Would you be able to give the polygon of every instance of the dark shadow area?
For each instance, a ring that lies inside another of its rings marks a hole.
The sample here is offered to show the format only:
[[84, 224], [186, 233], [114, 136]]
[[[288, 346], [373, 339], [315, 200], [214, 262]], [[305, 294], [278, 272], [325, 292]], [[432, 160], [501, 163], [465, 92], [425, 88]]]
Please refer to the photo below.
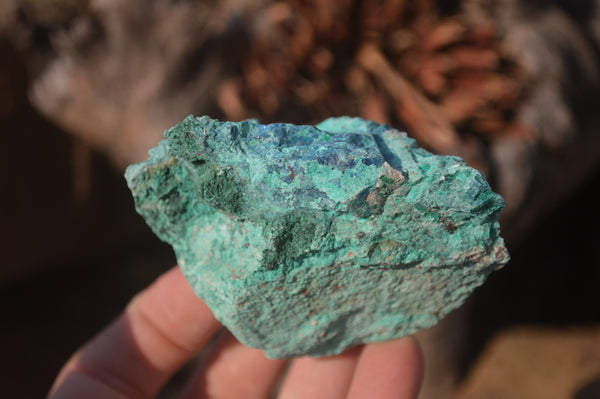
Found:
[[526, 8], [534, 10], [537, 9], [541, 9], [545, 7], [553, 7], [555, 6], [559, 8], [579, 23], [583, 23], [589, 19], [592, 15], [597, 6], [595, 0], [530, 0], [522, 2]]
[[117, 316], [133, 295], [152, 282], [154, 278], [174, 264], [174, 260], [167, 249], [162, 246], [149, 245], [145, 247], [130, 248], [126, 253], [120, 252], [93, 257], [43, 273], [24, 281], [0, 288], [0, 312], [3, 316], [0, 338], [3, 361], [0, 365], [0, 374], [4, 377], [0, 396], [10, 398], [40, 398], [45, 396], [61, 366], [75, 350], [86, 342]]
[[597, 209], [600, 192], [600, 170], [587, 181], [573, 198], [539, 224], [525, 242], [517, 249], [511, 250], [512, 259], [506, 267], [490, 276], [484, 285], [477, 290], [467, 303], [468, 315], [466, 346], [461, 364], [462, 376], [466, 374], [489, 339], [498, 331], [511, 326], [523, 324], [533, 324], [556, 327], [578, 325], [596, 325], [600, 323], [600, 254], [597, 249], [600, 238], [600, 214]]
[[584, 22], [588, 20], [594, 13], [597, 5], [595, 0], [555, 0], [555, 3], [560, 7], [573, 18], [579, 22]]
[[593, 380], [586, 384], [577, 391], [573, 397], [573, 399], [596, 399], [600, 398], [600, 375], [598, 378]]

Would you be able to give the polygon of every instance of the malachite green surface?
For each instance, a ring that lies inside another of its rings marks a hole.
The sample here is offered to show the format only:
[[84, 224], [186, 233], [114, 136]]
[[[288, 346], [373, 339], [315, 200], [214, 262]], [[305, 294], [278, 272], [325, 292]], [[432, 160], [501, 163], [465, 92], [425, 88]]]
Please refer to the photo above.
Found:
[[358, 118], [330, 118], [315, 126], [280, 124], [262, 125], [253, 119], [236, 123], [191, 116], [165, 133], [165, 139], [151, 151], [149, 160], [129, 167], [125, 174], [139, 212], [160, 238], [173, 246], [181, 268], [195, 291], [239, 340], [249, 346], [264, 349], [269, 357], [334, 355], [355, 344], [396, 338], [436, 324], [439, 319], [463, 303], [469, 293], [483, 282], [487, 275], [510, 259], [501, 238], [497, 218], [504, 205], [503, 199], [492, 191], [482, 175], [459, 158], [434, 155], [416, 146], [415, 141], [393, 128]]

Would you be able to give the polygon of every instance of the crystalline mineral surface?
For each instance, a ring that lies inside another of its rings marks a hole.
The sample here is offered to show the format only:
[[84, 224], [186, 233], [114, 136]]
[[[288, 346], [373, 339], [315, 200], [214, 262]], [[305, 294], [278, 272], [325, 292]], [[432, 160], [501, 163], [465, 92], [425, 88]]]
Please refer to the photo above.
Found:
[[172, 244], [183, 272], [198, 295], [208, 304], [220, 321], [244, 344], [264, 349], [269, 357], [287, 357], [306, 354], [315, 356], [336, 354], [355, 344], [393, 339], [433, 325], [442, 317], [463, 303], [469, 293], [483, 282], [487, 275], [507, 262], [509, 257], [499, 233], [498, 215], [505, 205], [501, 197], [491, 191], [482, 174], [455, 157], [437, 156], [417, 147], [414, 141], [395, 129], [358, 118], [330, 118], [315, 126], [280, 124], [262, 125], [253, 119], [237, 123], [191, 116], [165, 133], [165, 139], [152, 151], [147, 161], [129, 167], [126, 174], [138, 211], [161, 239]]

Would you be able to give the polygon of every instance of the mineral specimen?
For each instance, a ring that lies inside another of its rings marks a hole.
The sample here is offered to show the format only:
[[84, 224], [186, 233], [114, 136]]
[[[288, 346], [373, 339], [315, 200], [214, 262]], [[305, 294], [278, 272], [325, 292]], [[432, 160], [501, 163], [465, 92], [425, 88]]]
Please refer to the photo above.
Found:
[[262, 125], [253, 119], [236, 123], [191, 116], [165, 133], [165, 139], [151, 151], [149, 160], [129, 167], [126, 174], [138, 211], [161, 239], [172, 244], [183, 272], [198, 295], [209, 305], [218, 319], [245, 345], [264, 349], [268, 356], [276, 358], [307, 354], [315, 356], [336, 354], [359, 343], [393, 339], [430, 326], [463, 302], [470, 292], [482, 283], [488, 274], [506, 263], [509, 257], [499, 233], [498, 215], [505, 205], [501, 197], [491, 191], [482, 174], [455, 157], [433, 155], [417, 147], [414, 141], [395, 129], [358, 118], [330, 118], [315, 126], [283, 124]]

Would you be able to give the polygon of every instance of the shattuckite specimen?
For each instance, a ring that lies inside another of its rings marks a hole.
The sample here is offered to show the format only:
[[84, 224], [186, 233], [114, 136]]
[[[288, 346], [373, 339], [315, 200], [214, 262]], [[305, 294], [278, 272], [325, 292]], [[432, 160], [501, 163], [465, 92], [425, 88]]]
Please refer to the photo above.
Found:
[[320, 356], [336, 354], [356, 344], [393, 339], [429, 327], [464, 302], [467, 296], [491, 273], [510, 259], [499, 232], [498, 216], [504, 206], [503, 198], [492, 192], [482, 174], [457, 157], [434, 155], [417, 147], [415, 141], [391, 127], [358, 118], [342, 117], [328, 119], [313, 127], [288, 124], [261, 125], [258, 121], [223, 122], [209, 118], [191, 116], [165, 132], [165, 139], [151, 151], [149, 160], [129, 167], [125, 175], [135, 200], [136, 208], [157, 235], [173, 247], [180, 266], [196, 293], [207, 303], [217, 317], [243, 344], [264, 350], [269, 357], [277, 358], [304, 355]]

